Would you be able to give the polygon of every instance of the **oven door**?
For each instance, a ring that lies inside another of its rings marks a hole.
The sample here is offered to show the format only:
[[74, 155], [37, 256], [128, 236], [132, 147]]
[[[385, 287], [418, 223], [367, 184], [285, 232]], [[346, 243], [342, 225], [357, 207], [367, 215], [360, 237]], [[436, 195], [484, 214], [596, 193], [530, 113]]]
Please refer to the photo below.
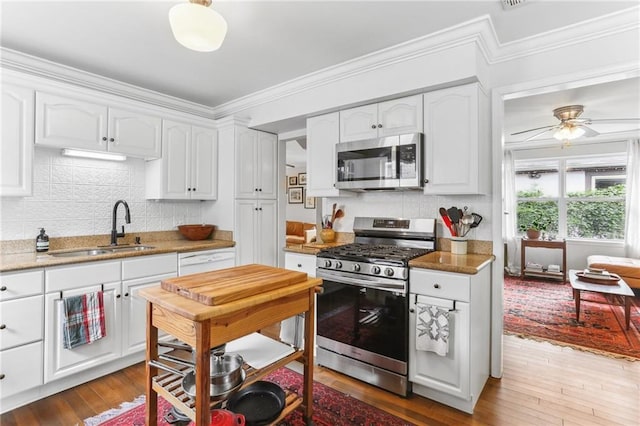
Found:
[[369, 140], [337, 144], [336, 149], [337, 168], [336, 181], [336, 187], [340, 189], [392, 188], [398, 186], [400, 181], [398, 175], [399, 169], [397, 148], [399, 143], [398, 136]]
[[[407, 374], [408, 332], [408, 302], [406, 292], [406, 281], [372, 277], [360, 283], [357, 274], [343, 273], [345, 277], [338, 277], [331, 271], [317, 269], [317, 276], [323, 278], [323, 293], [317, 296], [317, 342], [318, 346], [333, 352], [401, 374]], [[386, 285], [381, 281], [395, 281]], [[369, 279], [381, 280], [377, 283]]]

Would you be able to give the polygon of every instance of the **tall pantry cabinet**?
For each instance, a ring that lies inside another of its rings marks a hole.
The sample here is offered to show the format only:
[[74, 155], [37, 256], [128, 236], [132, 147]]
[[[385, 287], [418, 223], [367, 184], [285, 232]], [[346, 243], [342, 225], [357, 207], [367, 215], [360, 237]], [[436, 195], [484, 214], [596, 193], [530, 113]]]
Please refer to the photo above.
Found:
[[234, 238], [237, 243], [237, 265], [256, 263], [273, 266], [277, 266], [277, 136], [272, 134], [254, 130], [241, 126], [235, 126], [235, 223]]

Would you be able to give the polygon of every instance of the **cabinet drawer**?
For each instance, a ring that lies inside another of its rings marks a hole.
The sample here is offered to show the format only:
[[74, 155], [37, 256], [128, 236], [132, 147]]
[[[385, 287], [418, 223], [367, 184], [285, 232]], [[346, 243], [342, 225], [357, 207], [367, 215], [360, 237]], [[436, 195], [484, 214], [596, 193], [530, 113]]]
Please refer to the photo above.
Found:
[[5, 398], [31, 388], [39, 386], [43, 384], [43, 342], [36, 342], [31, 344], [17, 347], [12, 349], [5, 350], [0, 352], [0, 377], [4, 376], [0, 381], [0, 395]]
[[177, 253], [166, 254], [138, 257], [131, 259], [122, 260], [122, 280], [128, 280], [164, 274], [173, 274], [177, 273], [177, 266], [178, 262]]
[[467, 275], [444, 272], [439, 272], [430, 270], [410, 269], [410, 279], [409, 284], [411, 293], [468, 302], [470, 301], [470, 279]]
[[2, 350], [20, 345], [26, 343], [42, 340], [43, 314], [44, 309], [43, 302], [43, 295], [30, 297], [0, 302], [0, 325], [4, 326], [0, 331], [0, 350]]
[[285, 268], [302, 272], [306, 272], [310, 277], [315, 277], [316, 267], [316, 257], [312, 255], [299, 254], [295, 253], [289, 253], [289, 252], [285, 254]]
[[113, 282], [117, 282], [121, 281], [121, 261], [107, 261], [105, 262], [99, 262], [47, 269], [45, 274], [46, 292], [63, 291], [76, 288]]
[[7, 273], [0, 274], [0, 301], [9, 300], [22, 297], [40, 294], [43, 292], [43, 281], [44, 271], [41, 269], [23, 272]]

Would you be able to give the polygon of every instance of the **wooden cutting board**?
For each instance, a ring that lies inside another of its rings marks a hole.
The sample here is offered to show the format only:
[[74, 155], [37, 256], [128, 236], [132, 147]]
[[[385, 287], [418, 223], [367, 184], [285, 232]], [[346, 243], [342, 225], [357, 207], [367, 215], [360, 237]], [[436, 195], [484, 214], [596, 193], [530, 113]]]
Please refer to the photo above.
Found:
[[161, 288], [210, 306], [220, 305], [275, 289], [302, 282], [307, 280], [307, 273], [262, 265], [251, 264], [215, 271], [195, 274], [163, 280], [161, 284]]

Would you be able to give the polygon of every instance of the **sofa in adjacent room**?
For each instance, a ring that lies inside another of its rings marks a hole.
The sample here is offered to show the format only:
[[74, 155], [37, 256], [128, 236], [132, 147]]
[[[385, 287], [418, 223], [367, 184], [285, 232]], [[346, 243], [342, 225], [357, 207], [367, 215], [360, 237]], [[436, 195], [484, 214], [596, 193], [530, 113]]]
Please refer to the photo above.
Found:
[[316, 237], [316, 225], [312, 223], [308, 223], [296, 221], [286, 221], [286, 244], [302, 244], [309, 243], [315, 241]]
[[640, 289], [640, 259], [636, 259], [623, 257], [618, 257], [599, 255], [588, 256], [587, 262], [589, 267], [605, 269], [609, 272], [612, 272], [620, 276], [631, 288]]

